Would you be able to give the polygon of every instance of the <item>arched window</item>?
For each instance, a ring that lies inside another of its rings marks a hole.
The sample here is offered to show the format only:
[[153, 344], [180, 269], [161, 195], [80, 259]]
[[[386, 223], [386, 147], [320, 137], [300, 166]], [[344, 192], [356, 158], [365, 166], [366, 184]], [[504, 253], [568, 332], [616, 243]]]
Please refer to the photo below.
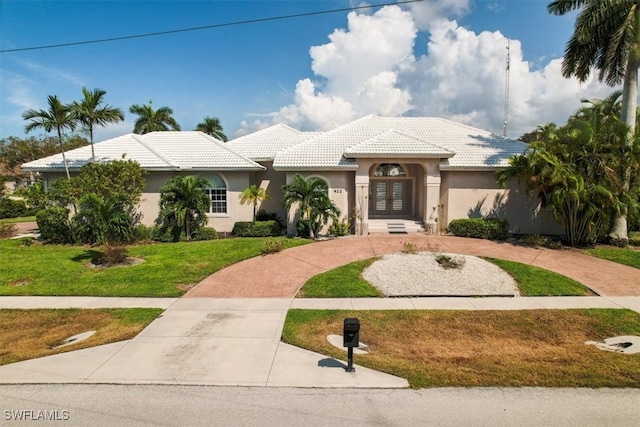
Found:
[[227, 213], [227, 194], [225, 181], [218, 175], [215, 174], [204, 177], [209, 181], [210, 185], [209, 187], [204, 189], [205, 193], [209, 197], [210, 201], [209, 207], [206, 213]]
[[374, 172], [373, 177], [405, 177], [406, 173], [402, 166], [398, 164], [383, 163], [378, 166]]

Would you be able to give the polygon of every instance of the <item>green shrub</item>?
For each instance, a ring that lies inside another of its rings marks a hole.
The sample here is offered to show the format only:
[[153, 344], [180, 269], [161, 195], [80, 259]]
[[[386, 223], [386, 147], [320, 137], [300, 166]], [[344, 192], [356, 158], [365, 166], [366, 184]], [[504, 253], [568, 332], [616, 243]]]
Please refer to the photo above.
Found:
[[9, 238], [14, 236], [16, 231], [16, 229], [15, 224], [9, 223], [4, 223], [0, 224], [0, 238], [3, 239]]
[[194, 234], [192, 238], [193, 240], [202, 241], [210, 240], [214, 240], [218, 239], [218, 234], [215, 228], [209, 227], [200, 227]]
[[444, 254], [440, 254], [435, 257], [437, 263], [445, 269], [461, 269], [464, 265], [466, 261], [465, 257], [460, 256], [452, 257], [448, 255]]
[[505, 240], [508, 236], [508, 223], [506, 220], [493, 218], [471, 218], [469, 219], [459, 219], [453, 220], [449, 223], [448, 230], [451, 233], [457, 236], [495, 240]]
[[265, 242], [262, 249], [261, 248], [261, 253], [264, 255], [276, 253], [281, 252], [284, 248], [284, 242], [281, 240], [276, 240], [270, 239], [266, 241]]
[[69, 219], [69, 211], [67, 208], [57, 207], [49, 207], [39, 211], [36, 215], [36, 219], [40, 233], [42, 239], [55, 243], [71, 243], [74, 241]]
[[176, 226], [155, 226], [152, 230], [152, 240], [159, 242], [177, 242], [181, 240], [182, 235], [181, 228]]
[[330, 225], [328, 230], [330, 235], [339, 236], [345, 236], [351, 233], [351, 227], [348, 221], [344, 220], [340, 221], [335, 221]]
[[134, 240], [134, 230], [139, 217], [128, 203], [125, 198], [118, 195], [111, 197], [105, 198], [95, 193], [88, 193], [81, 198], [77, 212], [71, 220], [71, 226], [76, 240], [82, 243], [103, 245], [117, 243], [128, 243]]
[[285, 225], [282, 220], [278, 214], [274, 212], [268, 212], [262, 209], [256, 213], [256, 221], [264, 222], [265, 221], [276, 221], [283, 229]]
[[23, 216], [26, 216], [27, 208], [25, 202], [22, 200], [15, 200], [5, 197], [0, 197], [0, 219], [5, 218], [15, 218]]
[[640, 247], [640, 232], [638, 231], [634, 232], [630, 232], [629, 235], [629, 245], [633, 246]]
[[280, 224], [276, 221], [271, 220], [269, 221], [263, 221], [249, 222], [251, 221], [236, 222], [232, 230], [232, 235], [239, 237], [258, 237], [279, 236], [281, 233], [281, 229]]
[[304, 238], [309, 238], [310, 236], [310, 232], [309, 221], [307, 220], [299, 219], [296, 224], [297, 235]]
[[47, 207], [47, 195], [42, 182], [36, 182], [26, 188], [22, 188], [16, 191], [16, 195], [22, 196], [23, 197], [28, 208], [27, 214], [31, 215], [35, 215], [38, 211], [43, 209]]
[[154, 227], [150, 227], [142, 224], [139, 224], [134, 227], [133, 234], [133, 242], [147, 242], [153, 240], [153, 235]]
[[124, 264], [126, 262], [128, 254], [125, 246], [117, 245], [107, 245], [103, 247], [103, 255], [97, 260], [100, 265], [107, 266], [111, 266]]
[[543, 236], [536, 234], [531, 235], [525, 235], [521, 237], [521, 241], [525, 244], [530, 246], [539, 247], [543, 247], [551, 249], [562, 249], [562, 244], [559, 240], [545, 236]]
[[418, 253], [418, 249], [416, 245], [414, 243], [408, 242], [403, 242], [403, 248], [402, 252], [406, 254], [416, 254]]

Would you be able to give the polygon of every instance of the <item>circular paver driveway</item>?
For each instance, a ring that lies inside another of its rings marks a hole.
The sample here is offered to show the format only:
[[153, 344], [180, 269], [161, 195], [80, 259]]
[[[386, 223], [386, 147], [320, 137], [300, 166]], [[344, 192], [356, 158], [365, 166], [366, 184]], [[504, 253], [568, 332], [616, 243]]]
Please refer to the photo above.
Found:
[[320, 273], [354, 261], [402, 251], [404, 243], [413, 243], [420, 250], [425, 250], [500, 258], [537, 266], [567, 276], [584, 284], [601, 296], [640, 296], [640, 273], [637, 269], [589, 256], [573, 250], [555, 250], [525, 247], [509, 243], [447, 236], [432, 236], [420, 234], [393, 235], [383, 234], [373, 234], [368, 236], [351, 237], [319, 242], [288, 249], [280, 253], [249, 259], [221, 270], [205, 279], [187, 293], [184, 297], [235, 297], [293, 297], [301, 286], [310, 278]]

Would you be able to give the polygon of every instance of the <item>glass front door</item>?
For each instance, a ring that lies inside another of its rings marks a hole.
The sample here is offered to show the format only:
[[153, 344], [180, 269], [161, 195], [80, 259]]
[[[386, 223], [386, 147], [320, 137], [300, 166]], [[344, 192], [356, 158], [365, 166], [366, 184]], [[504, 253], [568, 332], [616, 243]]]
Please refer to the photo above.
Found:
[[382, 217], [386, 216], [391, 217], [397, 217], [409, 215], [411, 207], [410, 199], [411, 195], [411, 181], [405, 179], [401, 180], [393, 179], [383, 179], [381, 180], [372, 180], [372, 191], [370, 207], [370, 215]]

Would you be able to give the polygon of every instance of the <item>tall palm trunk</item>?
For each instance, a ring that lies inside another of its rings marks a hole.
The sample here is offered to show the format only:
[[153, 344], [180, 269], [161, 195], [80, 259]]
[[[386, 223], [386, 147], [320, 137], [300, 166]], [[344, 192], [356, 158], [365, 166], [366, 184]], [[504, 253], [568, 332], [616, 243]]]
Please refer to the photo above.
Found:
[[63, 156], [63, 161], [67, 178], [68, 179], [70, 180], [70, 175], [66, 158], [62, 137], [60, 128], [58, 127], [57, 131], [58, 135], [58, 139], [61, 150], [62, 158]]
[[91, 146], [92, 162], [93, 163], [97, 162], [96, 161], [94, 147], [93, 128], [90, 124], [88, 131], [89, 129], [90, 142]]
[[[638, 82], [638, 71], [640, 67], [640, 61], [638, 49], [640, 49], [640, 1], [636, 1], [634, 13], [634, 21], [636, 39], [636, 43], [630, 51], [628, 58], [623, 87], [622, 98], [621, 120], [627, 125], [628, 129], [626, 137], [626, 143], [631, 146], [635, 135], [637, 112]], [[628, 228], [627, 219], [628, 209], [626, 205], [622, 205], [619, 212], [615, 216], [612, 230], [609, 236], [614, 244], [618, 244], [624, 246], [628, 245]], [[630, 188], [631, 170], [627, 166], [622, 173], [622, 183], [621, 194], [629, 193]]]

